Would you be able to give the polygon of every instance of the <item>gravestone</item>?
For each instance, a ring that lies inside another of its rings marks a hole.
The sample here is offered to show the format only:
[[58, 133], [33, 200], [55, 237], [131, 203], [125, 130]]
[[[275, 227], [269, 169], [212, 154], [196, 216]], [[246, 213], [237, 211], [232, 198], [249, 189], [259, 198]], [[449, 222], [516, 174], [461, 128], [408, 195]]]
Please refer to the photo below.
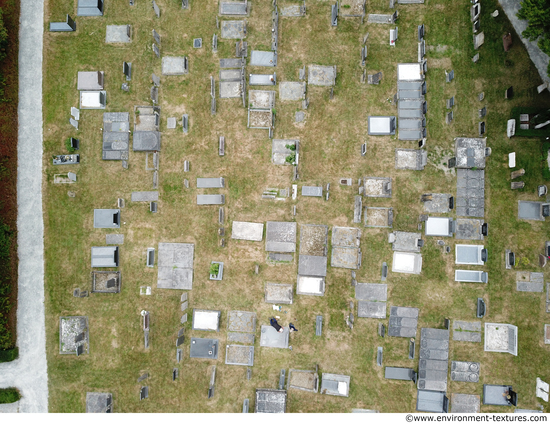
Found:
[[176, 357], [177, 363], [180, 363], [182, 359], [183, 355], [183, 353], [182, 349], [177, 349], [176, 352]]
[[473, 62], [476, 63], [479, 61], [479, 53], [476, 53], [472, 59]]
[[189, 9], [189, 0], [182, 0], [182, 9]]
[[180, 310], [182, 312], [184, 312], [188, 307], [188, 301], [183, 301], [185, 302], [181, 303]]
[[217, 53], [217, 45], [218, 39], [217, 34], [214, 34], [212, 40], [212, 51], [215, 53]]
[[153, 72], [152, 77], [152, 81], [155, 86], [158, 87], [160, 86], [160, 77], [156, 76]]
[[484, 42], [484, 33], [482, 32], [478, 33], [480, 34], [475, 34], [473, 38], [474, 45], [474, 49], [479, 49]]
[[84, 352], [84, 345], [79, 345], [78, 347], [77, 345], [76, 351], [76, 355], [77, 357], [83, 354]]
[[367, 56], [367, 46], [365, 46], [361, 48], [361, 66], [364, 67], [365, 65], [366, 60]]
[[513, 97], [513, 87], [509, 87], [505, 92], [505, 99], [512, 99]]
[[130, 89], [128, 83], [122, 83], [121, 86], [121, 90], [125, 92], [129, 92]]
[[175, 129], [176, 127], [176, 118], [174, 117], [171, 117], [167, 118], [167, 128], [170, 129]]
[[160, 58], [160, 52], [158, 46], [154, 43], [153, 42], [152, 47], [153, 51], [157, 58]]
[[418, 26], [418, 41], [420, 42], [424, 37], [425, 32], [425, 28], [423, 24]]
[[144, 386], [146, 387], [141, 387], [140, 392], [140, 400], [144, 400], [144, 399], [148, 398], [149, 390], [148, 386]]
[[193, 48], [202, 48], [202, 38], [197, 38], [193, 40]]
[[316, 331], [315, 335], [317, 336], [321, 336], [322, 335], [323, 317], [320, 315], [319, 314], [316, 318]]
[[211, 372], [211, 376], [210, 381], [208, 392], [208, 399], [210, 399], [214, 396], [215, 382], [216, 371], [216, 367], [215, 364], [212, 368]]
[[189, 121], [189, 119], [188, 114], [183, 114], [182, 117], [182, 121], [183, 131], [184, 133], [188, 133]]
[[449, 124], [452, 122], [453, 118], [453, 111], [451, 111], [446, 114], [446, 123]]
[[286, 375], [286, 371], [283, 369], [281, 369], [279, 379], [279, 390], [283, 390], [284, 388], [285, 381]]
[[153, 8], [155, 13], [158, 19], [159, 17], [160, 19], [160, 10], [158, 6], [155, 1], [156, 0], [153, 0], [152, 3]]
[[446, 78], [446, 82], [449, 83], [454, 79], [454, 70], [452, 70], [449, 72], [445, 71]]
[[336, 27], [338, 22], [337, 23], [338, 13], [338, 3], [331, 6], [331, 25], [332, 27]]
[[446, 108], [448, 109], [452, 109], [453, 106], [454, 108], [455, 102], [454, 104], [455, 99], [454, 96], [449, 99], [447, 99], [446, 104]]
[[172, 373], [172, 381], [174, 381], [178, 378], [179, 374], [179, 372], [178, 368], [173, 368]]
[[486, 107], [481, 108], [483, 109], [479, 109], [478, 114], [479, 114], [479, 118], [482, 118], [486, 116]]
[[72, 107], [71, 108], [71, 115], [72, 115], [74, 119], [78, 121], [80, 116], [80, 112], [78, 108]]
[[221, 207], [219, 209], [219, 224], [223, 224], [224, 222], [224, 209], [225, 208]]
[[368, 75], [368, 84], [377, 85], [379, 84], [382, 77], [382, 72], [378, 72], [378, 73], [372, 75]]
[[412, 337], [409, 341], [409, 359], [414, 359], [415, 355], [415, 341]]
[[181, 297], [180, 298], [180, 302], [184, 302], [188, 300], [188, 294], [186, 293], [182, 293]]
[[252, 376], [252, 370], [251, 368], [247, 368], [246, 377], [247, 375], [247, 380], [250, 380]]
[[150, 97], [154, 105], [158, 103], [158, 87], [154, 86], [152, 86], [150, 92]]
[[70, 118], [69, 121], [72, 126], [77, 130], [78, 130], [78, 124], [80, 123], [72, 118]]
[[383, 347], [378, 347], [377, 350], [377, 356], [376, 363], [377, 361], [377, 366], [382, 366], [383, 358]]
[[186, 322], [187, 322], [187, 313], [186, 313], [183, 315], [182, 316], [180, 320], [180, 323], [183, 324]]
[[145, 373], [141, 375], [137, 380], [138, 383], [148, 378], [149, 376], [149, 374], [147, 373]]
[[485, 122], [479, 122], [479, 136], [483, 136], [485, 134], [486, 130], [485, 126]]

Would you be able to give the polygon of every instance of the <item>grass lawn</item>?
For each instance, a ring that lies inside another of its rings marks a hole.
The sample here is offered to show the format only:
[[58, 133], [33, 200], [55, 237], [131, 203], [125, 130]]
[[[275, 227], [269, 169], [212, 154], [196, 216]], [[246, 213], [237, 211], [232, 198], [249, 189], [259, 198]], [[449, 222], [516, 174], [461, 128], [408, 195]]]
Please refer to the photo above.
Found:
[[[399, 6], [399, 37], [396, 48], [388, 46], [388, 25], [361, 24], [358, 18], [339, 19], [337, 28], [330, 28], [330, 2], [309, 1], [305, 18], [280, 18], [277, 81], [297, 81], [299, 68], [308, 64], [337, 65], [338, 74], [332, 101], [327, 87], [308, 87], [309, 106], [304, 124], [293, 120], [302, 103], [276, 101], [274, 138], [300, 140], [299, 186], [331, 183], [330, 201], [300, 197], [283, 201], [261, 200], [262, 191], [269, 187], [288, 188], [292, 183], [292, 167], [271, 164], [271, 144], [266, 130], [247, 129], [247, 114], [240, 99], [217, 99], [217, 115], [210, 116], [210, 74], [218, 81], [219, 59], [234, 57], [235, 41], [219, 39], [217, 55], [211, 52], [211, 39], [216, 30], [217, 1], [190, 1], [190, 10], [181, 10], [178, 0], [158, 0], [162, 18], [156, 18], [149, 2], [138, 0], [133, 8], [125, 1], [106, 1], [104, 18], [77, 18], [77, 33], [46, 33], [44, 40], [44, 173], [47, 349], [51, 412], [84, 412], [86, 391], [113, 392], [114, 412], [240, 412], [245, 397], [253, 403], [255, 388], [277, 388], [280, 368], [312, 369], [318, 364], [320, 372], [351, 375], [350, 397], [334, 397], [294, 390], [288, 392], [288, 412], [350, 412], [353, 407], [392, 412], [415, 411], [416, 388], [410, 383], [383, 380], [383, 368], [376, 366], [376, 347], [384, 346], [384, 365], [418, 368], [418, 357], [408, 360], [408, 339], [377, 336], [378, 319], [356, 319], [353, 331], [347, 328], [344, 321], [354, 296], [349, 270], [328, 267], [325, 297], [295, 296], [295, 301], [280, 312], [282, 325], [292, 321], [300, 331], [291, 335], [292, 350], [259, 348], [259, 325], [267, 324], [274, 311], [263, 299], [265, 282], [295, 283], [298, 259], [289, 264], [267, 264], [264, 243], [230, 240], [231, 221], [277, 221], [362, 227], [363, 260], [356, 279], [361, 282], [379, 282], [382, 261], [391, 265], [391, 245], [387, 243], [388, 229], [375, 229], [352, 223], [357, 180], [365, 176], [393, 177], [393, 198], [364, 198], [364, 206], [394, 207], [394, 230], [417, 231], [421, 193], [456, 193], [455, 170], [447, 170], [446, 160], [453, 155], [455, 136], [477, 136], [478, 110], [486, 104], [487, 145], [493, 149], [486, 168], [485, 211], [490, 233], [484, 242], [489, 252], [487, 285], [454, 283], [454, 254], [444, 254], [434, 238], [428, 238], [423, 249], [423, 270], [419, 276], [390, 273], [388, 277], [388, 305], [420, 307], [419, 327], [443, 327], [444, 318], [475, 320], [475, 299], [484, 297], [489, 311], [484, 321], [518, 325], [519, 331], [519, 356], [484, 352], [482, 343], [451, 342], [450, 360], [480, 361], [481, 372], [479, 384], [448, 382], [448, 393], [482, 393], [482, 384], [512, 384], [519, 395], [519, 408], [535, 409], [534, 378], [549, 379], [550, 357], [544, 344], [545, 294], [515, 292], [515, 271], [504, 270], [504, 249], [516, 251], [520, 270], [537, 270], [538, 256], [550, 234], [546, 223], [517, 221], [517, 199], [536, 200], [535, 188], [542, 183], [540, 140], [529, 138], [506, 138], [506, 122], [514, 106], [550, 107], [550, 93], [535, 94], [541, 80], [502, 10], [496, 19], [489, 14], [498, 7], [496, 0], [484, 1], [480, 22], [486, 38], [477, 65], [470, 60], [474, 53], [468, 1], [427, 0], [424, 5]], [[131, 151], [128, 171], [117, 161], [101, 161], [102, 111], [82, 110], [78, 133], [68, 124], [70, 106], [78, 106], [77, 71], [104, 70], [108, 112], [132, 112], [135, 105], [150, 105], [151, 72], [161, 76], [160, 61], [152, 52], [152, 28], [161, 35], [161, 55], [189, 57], [189, 75], [161, 77], [160, 92], [162, 143], [159, 174], [159, 213], [151, 214], [146, 203], [131, 203], [130, 192], [152, 190], [152, 173], [145, 170], [145, 154]], [[368, 137], [367, 116], [398, 114], [391, 100], [396, 90], [396, 63], [417, 61], [417, 24], [426, 26], [429, 165], [422, 172], [395, 170], [394, 149], [418, 147], [416, 142], [397, 141], [397, 137]], [[222, 310], [220, 333], [193, 331], [186, 323], [183, 362], [176, 364], [175, 338], [180, 325], [179, 291], [156, 289], [157, 268], [146, 268], [146, 250], [163, 242], [195, 243], [194, 282], [189, 297], [190, 308]], [[91, 289], [90, 246], [105, 246], [105, 233], [122, 232], [126, 239], [120, 248], [121, 294], [95, 294], [83, 299], [72, 297], [73, 288]], [[258, 317], [252, 379], [246, 380], [246, 367], [225, 365], [227, 313], [232, 310], [255, 311]], [[78, 357], [59, 354], [59, 316], [88, 316], [91, 354]], [[196, 207], [196, 177], [226, 177], [226, 189], [201, 192], [226, 194], [226, 248], [219, 247], [217, 206]], [[271, 46], [271, 1], [252, 0], [246, 39], [250, 50]], [[114, 208], [118, 197], [126, 199], [120, 231], [93, 229], [93, 208]], [[219, 361], [189, 359], [190, 337], [211, 337], [220, 339]], [[53, 167], [51, 155], [65, 153], [64, 140], [72, 135], [80, 139], [81, 164], [70, 167]], [[132, 24], [132, 43], [123, 45], [104, 44], [106, 24]], [[511, 192], [507, 154], [516, 150], [518, 168], [525, 168], [525, 189]], [[360, 49], [368, 31], [367, 73], [383, 72], [379, 86], [361, 84]], [[74, 10], [73, 0], [46, 2], [46, 21], [59, 21]], [[189, 113], [189, 134], [166, 129], [166, 118]], [[144, 350], [140, 310], [151, 311], [150, 349]], [[224, 261], [224, 274], [222, 282], [208, 281], [210, 261]], [[78, 183], [70, 185], [53, 184], [53, 175], [69, 171], [78, 173]], [[149, 371], [150, 399], [140, 402], [138, 376]], [[122, 61], [133, 62], [129, 94], [122, 91]], [[367, 3], [367, 13], [390, 13], [387, 0], [374, 0]], [[210, 365], [218, 365], [215, 397], [207, 399]], [[445, 125], [445, 99], [455, 95], [454, 122]], [[513, 32], [514, 48], [504, 54], [501, 36]], [[323, 337], [315, 337], [315, 315], [324, 315]], [[218, 136], [226, 139], [226, 156], [218, 157]], [[338, 186], [340, 177], [354, 177], [354, 187]], [[444, 70], [455, 69], [455, 81], [446, 85]], [[153, 286], [152, 296], [139, 296], [139, 286]], [[512, 408], [482, 406], [482, 411], [511, 412]], [[504, 90], [513, 84], [516, 97], [505, 101]], [[247, 73], [268, 73], [272, 69], [247, 66]], [[202, 37], [203, 49], [192, 49], [192, 39]], [[172, 383], [171, 372], [177, 365], [180, 378]], [[190, 160], [191, 172], [183, 173], [183, 160]], [[368, 143], [367, 157], [360, 156], [360, 145]], [[486, 100], [476, 100], [483, 90]]]

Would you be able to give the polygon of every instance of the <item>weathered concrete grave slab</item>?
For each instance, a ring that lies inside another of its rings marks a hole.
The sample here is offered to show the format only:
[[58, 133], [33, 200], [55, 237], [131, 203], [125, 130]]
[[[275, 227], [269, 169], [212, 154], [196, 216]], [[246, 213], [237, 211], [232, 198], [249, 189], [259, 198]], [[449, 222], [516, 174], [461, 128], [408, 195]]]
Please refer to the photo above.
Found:
[[235, 311], [230, 311], [228, 314], [228, 331], [233, 332], [245, 332], [254, 333], [256, 326], [256, 313], [251, 312]]
[[285, 81], [279, 83], [279, 99], [283, 101], [292, 101], [301, 100], [305, 98], [306, 84], [305, 82], [291, 82]]
[[391, 228], [393, 223], [393, 208], [373, 207], [365, 207], [364, 211], [365, 227], [387, 228]]
[[219, 331], [220, 319], [221, 315], [221, 311], [213, 310], [193, 309], [193, 317], [192, 326], [193, 330], [212, 331]]
[[287, 396], [286, 390], [264, 389], [256, 389], [255, 413], [282, 413], [286, 412], [286, 408]]
[[293, 300], [293, 288], [292, 284], [285, 284], [271, 283], [267, 282], [265, 289], [265, 302], [269, 303], [292, 304]]
[[260, 346], [265, 347], [280, 348], [287, 349], [289, 345], [289, 327], [283, 327], [283, 332], [279, 333], [275, 328], [270, 325], [261, 325], [261, 331]]
[[387, 301], [387, 284], [360, 283], [355, 286], [355, 298], [359, 300], [376, 301], [383, 302]]
[[389, 240], [392, 244], [392, 250], [396, 251], [407, 252], [420, 252], [421, 247], [419, 245], [419, 241], [421, 241], [421, 233], [408, 232], [400, 231], [395, 231], [389, 235]]
[[388, 336], [401, 337], [408, 337], [406, 338], [416, 337], [417, 327], [418, 323], [419, 309], [417, 308], [393, 306], [390, 309], [390, 318], [388, 332]]
[[[287, 157], [296, 153], [296, 157], [299, 149], [299, 140], [289, 140], [273, 139], [272, 144], [272, 162], [276, 165], [290, 165], [290, 163], [286, 161]], [[285, 146], [295, 146], [294, 151]]]
[[123, 244], [124, 242], [124, 234], [107, 234], [106, 237], [106, 244]]
[[187, 57], [178, 57], [162, 56], [162, 75], [183, 75], [188, 73]]
[[226, 356], [225, 363], [230, 365], [234, 365], [253, 366], [254, 360], [254, 346], [228, 345], [226, 347]]
[[88, 317], [84, 316], [67, 316], [59, 318], [59, 354], [74, 354], [79, 355], [79, 352], [84, 353], [84, 352], [89, 353], [89, 334]]
[[232, 231], [231, 238], [233, 239], [253, 241], [263, 241], [263, 234], [264, 224], [260, 223], [233, 221], [232, 226]]
[[457, 188], [456, 211], [458, 217], [484, 217], [484, 206], [485, 202], [484, 197], [484, 185], [485, 179], [484, 170], [464, 169], [457, 169]]
[[279, 12], [282, 17], [296, 17], [305, 16], [302, 12], [302, 8], [301, 6], [296, 4], [297, 5], [293, 5], [285, 6], [281, 7], [280, 12]]
[[361, 253], [360, 244], [361, 230], [356, 228], [348, 227], [342, 227], [334, 226], [332, 232], [332, 245], [331, 266], [352, 269], [359, 269], [361, 262]]
[[542, 273], [523, 271], [518, 271], [516, 274], [516, 285], [517, 291], [530, 292], [543, 292], [544, 286], [544, 274]]
[[270, 110], [275, 107], [275, 91], [265, 90], [249, 90], [249, 105], [250, 109], [268, 109]]
[[456, 223], [456, 227], [455, 238], [459, 240], [483, 240], [482, 227], [484, 221], [477, 219], [471, 219], [457, 218]]
[[518, 328], [510, 324], [485, 323], [485, 339], [484, 350], [494, 352], [505, 352], [517, 356], [517, 352], [518, 348], [517, 344], [518, 334]]
[[130, 25], [107, 25], [106, 30], [106, 36], [105, 43], [127, 43], [131, 42], [131, 29]]
[[423, 149], [403, 149], [399, 148], [395, 150], [395, 169], [414, 170], [423, 170], [427, 162], [427, 151]]
[[479, 343], [482, 341], [481, 332], [481, 322], [470, 322], [454, 320], [453, 324], [453, 340], [457, 341], [474, 342]]
[[194, 244], [184, 243], [159, 243], [158, 252], [158, 275], [157, 288], [192, 290], [193, 274]]
[[451, 413], [480, 413], [480, 396], [471, 394], [454, 394], [454, 392], [451, 396]]
[[322, 373], [321, 388], [321, 394], [349, 397], [349, 392], [351, 377], [346, 375], [341, 375], [326, 373]]
[[221, 38], [230, 39], [242, 39], [246, 37], [246, 21], [242, 20], [235, 20], [231, 21], [221, 21]]
[[239, 98], [242, 94], [243, 86], [241, 81], [220, 81], [219, 86], [220, 90], [219, 91], [219, 98]]
[[232, 332], [228, 332], [227, 335], [227, 341], [229, 342], [236, 343], [240, 343], [248, 345], [253, 345], [255, 340], [255, 338], [254, 334], [240, 333]]
[[308, 85], [327, 86], [334, 86], [337, 72], [336, 66], [325, 66], [309, 64], [308, 67]]
[[289, 372], [287, 387], [290, 388], [312, 392], [317, 393], [319, 385], [319, 378], [317, 372], [310, 370], [302, 370], [290, 369]]
[[250, 66], [274, 67], [277, 65], [277, 56], [276, 52], [270, 51], [262, 51], [252, 50], [250, 57]]
[[369, 318], [386, 319], [386, 312], [387, 306], [385, 302], [380, 302], [358, 301], [358, 317], [363, 318]]
[[112, 393], [108, 393], [86, 392], [86, 413], [108, 413], [112, 412]]
[[266, 224], [266, 251], [271, 252], [292, 253], [296, 251], [296, 242], [297, 224], [294, 222], [280, 222], [268, 221]]
[[131, 199], [131, 201], [139, 201], [143, 202], [158, 201], [158, 191], [150, 191], [146, 192], [132, 192]]
[[367, 197], [384, 197], [391, 198], [392, 190], [392, 182], [390, 177], [364, 177], [364, 195]]

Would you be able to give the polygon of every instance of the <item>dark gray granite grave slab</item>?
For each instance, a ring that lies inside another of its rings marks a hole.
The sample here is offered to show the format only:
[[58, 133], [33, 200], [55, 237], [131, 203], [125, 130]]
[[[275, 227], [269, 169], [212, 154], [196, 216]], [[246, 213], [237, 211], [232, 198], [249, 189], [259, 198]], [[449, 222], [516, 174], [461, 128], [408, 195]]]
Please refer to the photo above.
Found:
[[254, 343], [255, 338], [254, 334], [228, 332], [227, 335], [227, 340], [228, 342], [237, 343], [241, 343], [249, 345], [253, 345]]
[[219, 94], [220, 98], [236, 98], [241, 97], [243, 88], [241, 81], [220, 81], [219, 85], [220, 89]]
[[334, 86], [337, 72], [336, 70], [336, 66], [325, 66], [309, 64], [308, 67], [308, 85], [327, 86]]
[[246, 37], [246, 21], [242, 20], [230, 21], [225, 21], [225, 20], [221, 22], [221, 38], [230, 39], [242, 39]]
[[231, 332], [245, 332], [254, 333], [256, 326], [256, 313], [252, 312], [234, 311], [230, 311], [228, 314], [228, 325], [227, 330]]
[[446, 361], [427, 359], [421, 359], [419, 362], [419, 369], [426, 370], [443, 371], [447, 372], [448, 362]]
[[544, 287], [543, 283], [529, 282], [522, 282], [518, 281], [517, 283], [516, 281], [517, 288], [516, 286], [517, 291], [528, 292], [543, 292]]
[[279, 333], [275, 328], [270, 325], [262, 325], [261, 328], [260, 347], [266, 347], [287, 349], [289, 345], [289, 327], [283, 327], [283, 332]]
[[229, 58], [227, 59], [220, 59], [220, 68], [241, 68], [242, 64], [242, 60], [239, 58]]
[[387, 301], [387, 284], [358, 283], [355, 287], [355, 298], [359, 300], [375, 301], [379, 301], [383, 302]]
[[131, 31], [129, 25], [107, 25], [106, 30], [106, 36], [105, 43], [127, 43], [131, 42]]
[[419, 365], [418, 381], [417, 385], [418, 389], [445, 391], [447, 384], [447, 371], [449, 352], [449, 330], [422, 328], [421, 331], [419, 356], [420, 360]]
[[213, 359], [218, 359], [218, 348], [219, 342], [217, 339], [191, 338], [190, 347], [190, 358]]
[[380, 302], [358, 301], [358, 317], [363, 318], [367, 318], [386, 319], [386, 312], [387, 306], [385, 302]]
[[256, 389], [255, 413], [282, 413], [286, 412], [287, 394], [285, 390], [263, 389]]
[[226, 356], [225, 363], [230, 365], [234, 365], [253, 366], [254, 360], [254, 346], [228, 345], [226, 347]]
[[480, 396], [471, 394], [454, 394], [454, 392], [451, 396], [451, 413], [480, 413]]
[[492, 385], [484, 384], [483, 389], [483, 405], [489, 405], [512, 406], [512, 404], [507, 400], [506, 395], [511, 389], [512, 391], [512, 386], [504, 385]]
[[158, 201], [158, 191], [150, 191], [146, 192], [132, 192], [131, 199], [133, 201], [144, 201], [142, 202]]
[[94, 228], [120, 228], [120, 209], [94, 209]]
[[390, 318], [388, 332], [388, 336], [401, 337], [416, 337], [419, 309], [415, 308], [391, 306], [390, 311]]
[[387, 379], [400, 380], [409, 381], [413, 381], [415, 377], [415, 373], [413, 369], [409, 368], [387, 367], [385, 367], [385, 374], [384, 378]]
[[124, 234], [107, 234], [106, 237], [106, 244], [123, 244], [124, 240]]
[[103, 16], [103, 12], [104, 4], [103, 0], [78, 0], [77, 12], [77, 16]]
[[327, 270], [327, 256], [318, 256], [304, 255], [300, 254], [299, 261], [298, 274], [305, 276], [318, 276], [325, 277]]
[[219, 2], [219, 11], [220, 15], [248, 15], [248, 7], [247, 0], [243, 1], [235, 1]]
[[273, 67], [277, 66], [277, 56], [276, 52], [270, 51], [264, 51], [252, 50], [250, 57], [250, 66]]
[[183, 75], [188, 73], [187, 62], [187, 58], [183, 57], [178, 57], [162, 56], [162, 75]]
[[290, 284], [266, 283], [265, 294], [265, 303], [271, 303], [292, 304], [293, 300], [293, 286]]
[[157, 131], [134, 131], [133, 136], [133, 142], [132, 146], [134, 151], [159, 151], [161, 146], [161, 133]]
[[285, 101], [294, 101], [301, 100], [305, 98], [306, 84], [305, 82], [285, 82], [279, 82], [279, 99]]

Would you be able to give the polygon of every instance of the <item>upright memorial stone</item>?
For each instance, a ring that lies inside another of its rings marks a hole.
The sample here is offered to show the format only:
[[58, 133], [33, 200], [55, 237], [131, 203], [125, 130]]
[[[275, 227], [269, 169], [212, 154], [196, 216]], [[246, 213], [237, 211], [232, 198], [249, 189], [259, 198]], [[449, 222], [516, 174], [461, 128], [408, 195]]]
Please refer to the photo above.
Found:
[[132, 66], [131, 62], [123, 62], [123, 72], [126, 77], [126, 81], [130, 81], [131, 79], [131, 66]]
[[160, 19], [160, 10], [158, 6], [155, 1], [156, 0], [153, 0], [152, 3], [153, 8], [155, 13], [158, 19], [159, 17]]

